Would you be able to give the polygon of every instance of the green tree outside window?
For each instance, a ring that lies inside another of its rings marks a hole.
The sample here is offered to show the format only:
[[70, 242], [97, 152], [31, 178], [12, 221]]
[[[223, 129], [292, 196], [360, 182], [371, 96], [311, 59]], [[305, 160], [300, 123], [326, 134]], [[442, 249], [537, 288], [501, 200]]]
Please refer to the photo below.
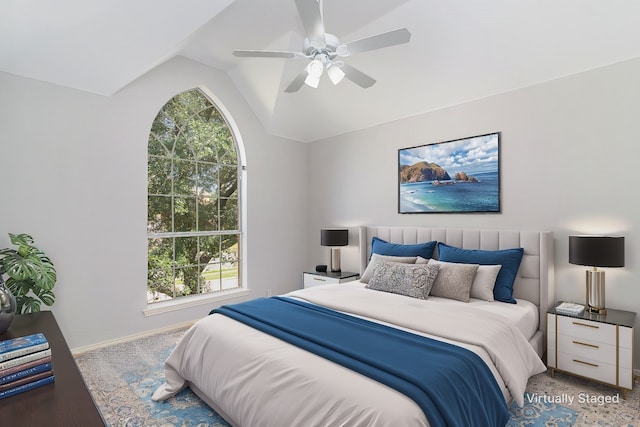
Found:
[[148, 303], [185, 296], [210, 293], [240, 287], [240, 229], [239, 166], [237, 145], [230, 128], [221, 113], [198, 88], [174, 96], [160, 111], [153, 122], [148, 143], [148, 214], [147, 223], [148, 245]]

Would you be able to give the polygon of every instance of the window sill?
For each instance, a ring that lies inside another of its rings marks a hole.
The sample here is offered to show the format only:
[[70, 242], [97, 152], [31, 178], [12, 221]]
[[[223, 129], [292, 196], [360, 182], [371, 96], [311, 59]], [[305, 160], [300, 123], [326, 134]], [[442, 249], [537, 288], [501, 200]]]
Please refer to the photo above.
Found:
[[222, 301], [243, 297], [250, 294], [250, 290], [246, 289], [234, 289], [232, 290], [219, 292], [212, 294], [201, 295], [190, 297], [184, 297], [172, 300], [150, 304], [143, 311], [145, 317], [147, 317], [174, 311], [205, 305], [210, 305]]

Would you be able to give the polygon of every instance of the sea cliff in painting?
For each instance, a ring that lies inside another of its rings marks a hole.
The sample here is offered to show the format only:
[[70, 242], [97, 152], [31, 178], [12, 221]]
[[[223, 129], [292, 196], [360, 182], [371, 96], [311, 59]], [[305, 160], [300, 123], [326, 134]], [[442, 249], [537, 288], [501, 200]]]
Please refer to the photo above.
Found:
[[411, 183], [428, 181], [439, 180], [449, 180], [451, 179], [447, 171], [442, 168], [438, 165], [434, 163], [430, 163], [423, 161], [410, 165], [400, 165], [400, 183]]

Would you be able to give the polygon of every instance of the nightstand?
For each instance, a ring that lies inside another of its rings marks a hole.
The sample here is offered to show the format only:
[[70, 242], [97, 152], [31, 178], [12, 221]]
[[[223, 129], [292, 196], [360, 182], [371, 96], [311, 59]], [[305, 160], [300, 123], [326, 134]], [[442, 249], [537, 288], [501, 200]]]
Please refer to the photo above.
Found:
[[586, 311], [576, 316], [557, 313], [555, 308], [547, 312], [547, 365], [553, 375], [556, 370], [593, 380], [619, 388], [624, 399], [627, 391], [633, 388], [633, 352], [634, 320], [637, 313], [607, 308], [607, 313], [602, 315], [590, 313]]
[[320, 272], [303, 272], [303, 284], [304, 288], [308, 288], [321, 285], [332, 284], [337, 284], [351, 281], [358, 280], [360, 274], [351, 272], [326, 272], [324, 273]]

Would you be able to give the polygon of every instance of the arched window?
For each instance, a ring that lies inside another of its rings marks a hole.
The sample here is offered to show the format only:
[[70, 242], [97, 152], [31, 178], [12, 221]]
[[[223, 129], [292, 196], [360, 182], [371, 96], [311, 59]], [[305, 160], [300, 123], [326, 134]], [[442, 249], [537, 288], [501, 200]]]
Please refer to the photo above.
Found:
[[213, 293], [241, 287], [240, 250], [241, 234], [239, 184], [241, 169], [236, 141], [227, 121], [206, 95], [197, 88], [177, 95], [164, 105], [153, 122], [148, 142], [148, 283], [147, 302], [151, 303], [186, 296]]

